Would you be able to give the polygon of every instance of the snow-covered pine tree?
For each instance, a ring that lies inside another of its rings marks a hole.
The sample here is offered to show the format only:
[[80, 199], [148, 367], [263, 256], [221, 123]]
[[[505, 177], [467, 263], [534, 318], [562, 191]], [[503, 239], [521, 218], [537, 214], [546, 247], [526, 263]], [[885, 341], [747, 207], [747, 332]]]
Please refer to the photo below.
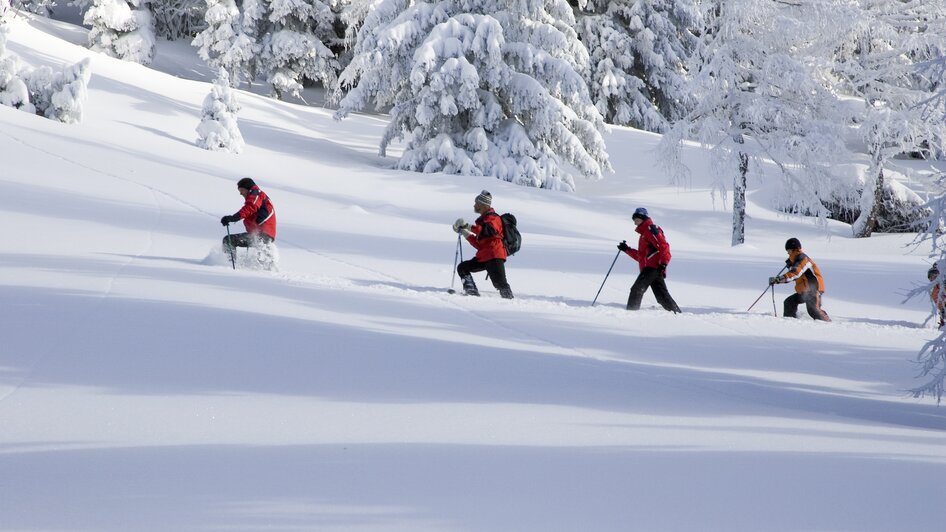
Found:
[[22, 76], [26, 73], [25, 68], [21, 66], [19, 57], [7, 50], [6, 45], [11, 28], [8, 24], [0, 23], [0, 105], [10, 106], [31, 113], [35, 112], [35, 108], [31, 103], [29, 97], [29, 90]]
[[685, 115], [690, 98], [685, 83], [687, 58], [697, 53], [702, 43], [697, 33], [704, 26], [698, 0], [590, 0], [577, 14], [577, 29], [579, 36], [589, 51], [591, 68], [584, 72], [593, 101], [608, 123], [635, 127], [655, 132], [663, 132], [669, 123]]
[[204, 12], [206, 8], [205, 0], [153, 0], [150, 5], [155, 25], [155, 35], [169, 40], [190, 39], [204, 27]]
[[91, 5], [85, 13], [83, 22], [91, 27], [89, 34], [90, 46], [92, 50], [102, 52], [110, 56], [145, 65], [150, 64], [154, 54], [155, 40], [153, 18], [149, 9], [150, 0], [93, 0]]
[[[30, 13], [34, 13], [41, 16], [50, 16], [52, 8], [56, 5], [56, 0], [14, 0], [12, 3], [14, 7]], [[4, 11], [2, 5], [4, 2], [9, 3], [9, 0], [0, 0], [0, 12]]]
[[524, 1], [482, 0], [448, 0], [437, 2], [415, 2], [407, 0], [384, 0], [368, 13], [360, 30], [351, 64], [342, 72], [338, 97], [347, 89], [336, 115], [339, 119], [364, 108], [389, 109], [392, 119], [379, 145], [382, 156], [394, 138], [409, 138], [397, 167], [414, 171], [494, 176], [518, 184], [555, 189], [574, 190], [573, 172], [595, 179], [610, 168], [602, 136], [603, 120], [591, 101], [581, 73], [588, 65], [588, 55], [573, 29], [573, 13], [565, 0]]
[[213, 151], [228, 151], [232, 153], [240, 153], [244, 147], [244, 142], [237, 123], [237, 114], [240, 108], [236, 98], [235, 92], [231, 89], [226, 69], [220, 68], [211, 89], [203, 103], [201, 122], [196, 129], [198, 134], [197, 145], [205, 149]]
[[238, 87], [241, 80], [252, 81], [250, 64], [256, 62], [260, 48], [259, 44], [242, 32], [241, 14], [234, 0], [206, 0], [205, 20], [207, 27], [192, 40], [192, 45], [198, 48], [198, 55], [210, 66], [215, 69], [223, 68], [227, 70], [231, 86]]
[[924, 104], [934, 95], [935, 81], [928, 76], [925, 66], [946, 54], [946, 3], [923, 0], [857, 0], [858, 17], [845, 26], [835, 28], [835, 33], [846, 37], [837, 50], [834, 72], [840, 79], [840, 90], [864, 99], [865, 104], [860, 131], [872, 161], [859, 205], [860, 215], [852, 227], [856, 237], [869, 237], [876, 227], [885, 191], [884, 169], [891, 158], [904, 153], [929, 152], [930, 147], [943, 146], [946, 139], [946, 123], [940, 118], [931, 120]]
[[673, 125], [661, 142], [661, 160], [674, 180], [685, 180], [688, 173], [679, 156], [683, 140], [694, 138], [709, 146], [717, 176], [716, 191], [727, 197], [726, 175], [733, 175], [733, 219], [732, 246], [745, 242], [745, 193], [751, 167], [761, 176], [763, 160], [776, 164], [784, 186], [780, 206], [787, 211], [816, 215], [823, 221], [828, 213], [822, 202], [835, 195], [831, 166], [845, 157], [844, 126], [848, 121], [834, 94], [826, 88], [818, 67], [828, 45], [823, 36], [831, 35], [836, 17], [844, 16], [844, 12], [815, 0], [799, 0], [795, 2], [772, 2], [768, 0], [714, 0], [704, 13], [706, 41], [701, 55], [693, 58], [688, 93], [700, 96], [691, 111]]
[[261, 61], [266, 70], [265, 74], [275, 96], [281, 99], [286, 93], [299, 98], [305, 80], [320, 82], [327, 88], [335, 87], [339, 66], [333, 52], [324, 44], [336, 40], [334, 27], [335, 13], [321, 0], [269, 0], [269, 30], [262, 39]]

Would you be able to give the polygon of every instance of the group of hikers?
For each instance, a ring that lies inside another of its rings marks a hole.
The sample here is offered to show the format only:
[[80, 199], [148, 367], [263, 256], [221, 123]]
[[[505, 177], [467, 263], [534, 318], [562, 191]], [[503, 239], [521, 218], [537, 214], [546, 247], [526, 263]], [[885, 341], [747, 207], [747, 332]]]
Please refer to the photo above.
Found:
[[[509, 255], [504, 238], [506, 229], [503, 219], [492, 207], [492, 194], [484, 190], [474, 198], [473, 210], [478, 216], [472, 224], [459, 217], [453, 224], [451, 229], [477, 250], [473, 259], [460, 262], [456, 267], [456, 273], [462, 281], [463, 293], [472, 296], [480, 295], [472, 274], [484, 271], [502, 298], [510, 299], [514, 297], [506, 276], [505, 263]], [[667, 312], [680, 313], [680, 308], [670, 294], [665, 281], [671, 257], [670, 246], [661, 228], [653, 222], [646, 208], [638, 207], [631, 217], [639, 236], [637, 248], [630, 247], [624, 240], [616, 247], [638, 263], [639, 273], [631, 288], [626, 306], [627, 310], [640, 310], [642, 298], [649, 287], [658, 302]], [[276, 215], [272, 202], [250, 177], [244, 177], [237, 182], [237, 190], [244, 199], [244, 204], [236, 213], [221, 217], [221, 224], [225, 226], [242, 220], [246, 229], [245, 233], [229, 234], [223, 238], [224, 251], [232, 255], [236, 247], [258, 247], [264, 250], [270, 249], [276, 237]], [[821, 298], [825, 290], [824, 281], [818, 266], [803, 252], [800, 241], [796, 238], [789, 238], [784, 245], [788, 256], [785, 262], [785, 273], [769, 278], [769, 285], [795, 282], [795, 292], [784, 300], [783, 316], [796, 318], [798, 307], [804, 304], [810, 317], [816, 320], [830, 321], [828, 314], [821, 307]], [[940, 311], [940, 326], [946, 314], [946, 289], [932, 295]], [[273, 259], [271, 253], [263, 251], [260, 262]], [[931, 281], [940, 273], [931, 269]]]

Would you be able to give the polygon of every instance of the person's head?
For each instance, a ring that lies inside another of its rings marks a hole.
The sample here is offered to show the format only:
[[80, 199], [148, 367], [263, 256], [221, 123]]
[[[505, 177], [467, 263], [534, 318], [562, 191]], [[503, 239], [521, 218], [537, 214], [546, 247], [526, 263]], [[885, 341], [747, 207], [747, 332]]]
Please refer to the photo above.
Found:
[[788, 253], [792, 253], [794, 251], [801, 250], [801, 244], [799, 239], [792, 237], [787, 240], [785, 244], [785, 249]]
[[940, 272], [939, 271], [937, 265], [934, 264], [928, 271], [928, 277], [929, 281], [933, 281], [938, 277]]
[[632, 220], [635, 225], [639, 225], [649, 218], [649, 215], [647, 209], [643, 207], [638, 207], [632, 215]]
[[476, 196], [474, 204], [474, 212], [478, 214], [483, 214], [489, 211], [491, 207], [491, 203], [492, 197], [488, 191], [484, 190]]
[[254, 180], [248, 177], [244, 177], [238, 181], [237, 186], [238, 190], [241, 195], [245, 197], [254, 186], [256, 186]]

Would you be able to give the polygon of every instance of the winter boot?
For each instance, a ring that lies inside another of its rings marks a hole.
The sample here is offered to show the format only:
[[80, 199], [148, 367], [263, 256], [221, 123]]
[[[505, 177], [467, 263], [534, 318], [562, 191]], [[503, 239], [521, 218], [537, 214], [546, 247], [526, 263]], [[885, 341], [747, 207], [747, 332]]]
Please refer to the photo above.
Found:
[[502, 288], [498, 291], [503, 299], [513, 299], [514, 297], [511, 288]]
[[465, 295], [476, 296], [480, 295], [477, 288], [474, 280], [471, 274], [466, 275], [461, 277], [461, 279]]

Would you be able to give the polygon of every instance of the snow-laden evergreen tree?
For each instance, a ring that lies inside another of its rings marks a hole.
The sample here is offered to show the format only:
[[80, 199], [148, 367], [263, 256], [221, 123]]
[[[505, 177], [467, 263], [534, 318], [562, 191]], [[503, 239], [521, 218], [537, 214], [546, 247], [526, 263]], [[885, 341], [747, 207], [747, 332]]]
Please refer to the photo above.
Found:
[[[16, 8], [28, 12], [43, 16], [48, 16], [52, 13], [52, 8], [56, 6], [56, 0], [13, 0], [12, 5]], [[0, 12], [3, 11], [3, 3], [10, 4], [9, 0], [0, 1]]]
[[725, 199], [728, 193], [726, 176], [733, 176], [733, 219], [732, 246], [745, 241], [745, 193], [749, 174], [761, 175], [763, 161], [769, 161], [777, 167], [783, 182], [782, 208], [791, 212], [815, 215], [824, 220], [828, 213], [823, 202], [837, 195], [831, 170], [832, 166], [845, 158], [844, 127], [849, 120], [820, 73], [825, 54], [836, 18], [845, 16], [844, 11], [816, 0], [798, 0], [794, 2], [773, 2], [769, 0], [722, 0], [709, 3], [705, 16], [706, 27], [701, 33], [707, 37], [700, 55], [693, 58], [689, 93], [700, 96], [691, 111], [671, 128], [661, 142], [662, 162], [675, 180], [685, 180], [688, 170], [680, 161], [681, 141], [692, 138], [712, 147], [711, 153], [717, 177], [716, 189]]
[[913, 152], [928, 153], [937, 146], [943, 146], [946, 138], [946, 124], [941, 118], [929, 116], [925, 103], [933, 96], [937, 84], [925, 67], [946, 53], [946, 3], [924, 0], [857, 0], [858, 16], [848, 25], [835, 28], [835, 32], [846, 36], [836, 52], [835, 72], [840, 78], [840, 89], [864, 99], [864, 113], [859, 130], [871, 159], [871, 165], [859, 204], [860, 216], [854, 224], [854, 235], [861, 237], [870, 236], [876, 226], [884, 198], [885, 184], [884, 168], [893, 156]]
[[82, 117], [83, 106], [88, 96], [87, 89], [91, 76], [91, 62], [88, 57], [75, 64], [67, 67], [60, 72], [54, 72], [50, 67], [41, 67], [31, 72], [27, 83], [37, 114], [41, 114], [47, 118], [60, 121], [64, 123], [77, 123], [81, 121]]
[[[925, 345], [917, 356], [917, 361], [920, 369], [918, 377], [924, 378], [926, 382], [910, 390], [914, 397], [933, 397], [939, 404], [946, 393], [946, 330], [942, 330], [939, 336]], [[938, 265], [939, 277], [933, 280], [931, 284], [914, 291], [911, 296], [929, 294], [933, 283], [939, 283], [941, 287], [946, 285], [946, 191], [930, 200], [931, 215], [927, 222], [927, 231], [919, 235], [918, 241], [928, 241], [931, 245], [930, 256], [934, 264]], [[933, 123], [946, 123], [946, 51], [939, 57], [919, 66], [919, 70], [935, 89], [932, 96], [920, 105], [923, 120]], [[942, 160], [946, 151], [946, 144], [941, 144], [937, 147], [929, 146], [930, 152]], [[940, 190], [946, 190], [946, 172], [940, 178], [938, 185]], [[931, 310], [935, 317], [937, 309]]]
[[204, 28], [204, 12], [206, 8], [205, 0], [153, 0], [150, 4], [155, 26], [155, 35], [169, 40], [190, 39]]
[[8, 51], [6, 45], [11, 29], [9, 25], [4, 23], [0, 19], [0, 104], [32, 113], [35, 112], [35, 108], [31, 103], [29, 97], [29, 90], [22, 76], [26, 73], [26, 68], [21, 64], [18, 56]]
[[340, 101], [337, 119], [364, 108], [389, 109], [392, 118], [379, 147], [383, 156], [391, 141], [407, 136], [407, 144], [397, 166], [401, 169], [469, 175], [489, 175], [518, 184], [555, 189], [574, 190], [573, 173], [596, 179], [610, 166], [602, 137], [603, 119], [591, 101], [581, 73], [588, 65], [588, 55], [573, 29], [574, 17], [566, 1], [445, 0], [438, 2], [415, 2], [407, 0], [384, 0], [369, 12], [359, 32], [354, 57], [340, 77], [340, 91], [349, 90]]
[[698, 0], [590, 0], [577, 16], [577, 32], [590, 53], [590, 67], [585, 74], [593, 101], [608, 123], [635, 127], [656, 132], [663, 132], [669, 123], [685, 115], [690, 100], [685, 81], [688, 58], [697, 53], [702, 43], [697, 33], [704, 26]]
[[339, 12], [338, 18], [344, 28], [344, 40], [345, 48], [353, 48], [357, 41], [357, 34], [368, 15], [382, 0], [336, 0], [336, 4]]
[[220, 68], [210, 92], [203, 102], [201, 121], [197, 128], [198, 137], [197, 145], [205, 149], [216, 151], [227, 151], [233, 153], [240, 153], [245, 145], [237, 123], [237, 114], [240, 108], [235, 93], [231, 88], [226, 69]]
[[274, 95], [281, 99], [286, 93], [299, 98], [304, 81], [320, 82], [327, 87], [335, 87], [339, 66], [334, 54], [325, 44], [336, 39], [334, 27], [335, 14], [322, 0], [269, 0], [269, 20], [270, 26], [262, 41], [261, 61], [266, 70], [266, 76]]
[[243, 79], [251, 83], [255, 70], [253, 66], [259, 56], [260, 46], [253, 37], [243, 33], [243, 18], [234, 0], [206, 0], [205, 18], [207, 27], [194, 38], [192, 44], [198, 48], [198, 55], [215, 69], [223, 68], [227, 70], [231, 85], [237, 87]]
[[153, 18], [149, 9], [150, 0], [93, 0], [84, 17], [84, 23], [90, 26], [89, 39], [91, 49], [124, 60], [146, 65], [151, 63], [154, 54], [155, 40]]

